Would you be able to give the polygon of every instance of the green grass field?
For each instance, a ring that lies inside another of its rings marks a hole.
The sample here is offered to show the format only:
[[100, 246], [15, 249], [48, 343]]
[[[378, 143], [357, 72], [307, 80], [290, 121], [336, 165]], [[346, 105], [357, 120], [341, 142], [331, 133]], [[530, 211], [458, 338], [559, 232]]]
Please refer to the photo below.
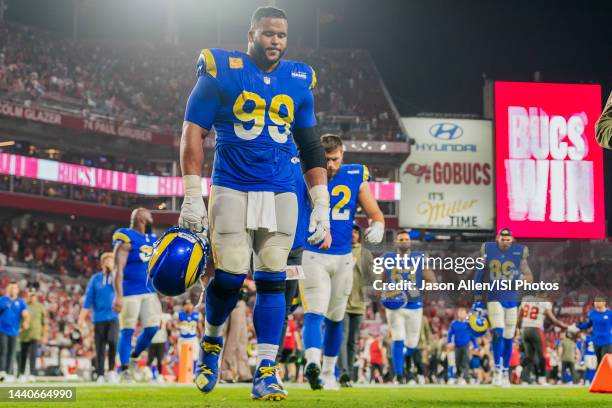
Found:
[[502, 389], [485, 386], [478, 387], [414, 386], [397, 386], [361, 387], [341, 390], [337, 392], [314, 392], [303, 387], [288, 386], [289, 397], [286, 401], [278, 402], [253, 401], [249, 398], [249, 386], [226, 386], [220, 385], [211, 395], [203, 396], [193, 386], [77, 386], [76, 402], [53, 403], [41, 402], [0, 403], [0, 406], [25, 407], [45, 407], [58, 406], [91, 408], [130, 407], [146, 408], [163, 407], [173, 408], [188, 407], [209, 407], [236, 408], [259, 406], [265, 404], [275, 404], [285, 407], [331, 408], [394, 407], [555, 407], [596, 407], [605, 408], [612, 407], [612, 394], [590, 394], [585, 387], [526, 387], [516, 386], [509, 389]]

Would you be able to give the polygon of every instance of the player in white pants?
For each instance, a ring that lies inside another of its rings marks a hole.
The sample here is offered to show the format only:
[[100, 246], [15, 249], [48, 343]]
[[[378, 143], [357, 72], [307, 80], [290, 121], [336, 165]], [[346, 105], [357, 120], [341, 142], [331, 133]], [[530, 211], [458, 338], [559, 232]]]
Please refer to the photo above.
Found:
[[[366, 166], [354, 164], [342, 165], [343, 147], [341, 139], [335, 135], [328, 134], [321, 137], [321, 143], [326, 151], [328, 183], [330, 198], [331, 218], [330, 223], [332, 242], [330, 249], [323, 250], [316, 245], [306, 244], [302, 259], [305, 278], [300, 285], [300, 292], [305, 313], [303, 338], [306, 360], [305, 376], [313, 389], [339, 389], [334, 372], [342, 340], [342, 324], [349, 295], [352, 289], [353, 272], [352, 241], [353, 222], [357, 207], [360, 204], [366, 215], [372, 220], [371, 227], [365, 231], [365, 241], [369, 243], [380, 243], [384, 234], [384, 217], [368, 185], [369, 171]], [[320, 365], [322, 350], [324, 355], [322, 370]], [[325, 320], [325, 330], [323, 335], [322, 327]], [[321, 373], [323, 378], [318, 378]]]
[[[397, 259], [397, 255], [408, 260], [407, 265], [401, 264], [385, 270], [386, 281], [398, 283], [404, 280], [410, 280], [414, 285], [415, 289], [403, 291], [387, 292], [383, 294], [383, 303], [393, 342], [392, 351], [392, 359], [396, 382], [404, 383], [404, 358], [409, 357], [416, 352], [421, 330], [423, 311], [422, 295], [417, 288], [421, 286], [423, 280], [430, 283], [436, 283], [436, 277], [432, 270], [425, 266], [425, 253], [418, 251], [411, 251], [411, 243], [409, 232], [405, 230], [401, 230], [396, 233], [395, 241], [396, 251], [387, 253], [382, 258]], [[418, 382], [424, 382], [424, 377], [420, 374]]]

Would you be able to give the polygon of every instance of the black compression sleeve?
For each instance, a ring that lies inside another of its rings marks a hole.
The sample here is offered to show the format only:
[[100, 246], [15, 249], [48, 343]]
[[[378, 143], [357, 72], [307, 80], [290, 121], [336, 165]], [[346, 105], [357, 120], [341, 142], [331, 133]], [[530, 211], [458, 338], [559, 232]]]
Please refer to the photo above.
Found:
[[310, 128], [295, 129], [293, 134], [299, 153], [302, 165], [302, 169], [304, 173], [313, 168], [319, 167], [326, 168], [325, 152], [321, 144], [320, 139], [314, 127]]

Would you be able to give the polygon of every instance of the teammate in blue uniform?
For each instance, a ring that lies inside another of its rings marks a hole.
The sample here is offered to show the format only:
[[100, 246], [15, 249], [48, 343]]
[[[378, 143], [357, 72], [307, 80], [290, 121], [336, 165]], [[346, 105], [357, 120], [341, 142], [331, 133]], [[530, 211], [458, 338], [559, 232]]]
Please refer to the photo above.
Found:
[[288, 256], [286, 272], [287, 276], [285, 291], [285, 298], [286, 308], [285, 319], [281, 333], [279, 348], [275, 361], [279, 364], [281, 356], [283, 350], [288, 321], [288, 317], [297, 306], [295, 301], [299, 301], [298, 292], [298, 281], [303, 274], [302, 265], [302, 256], [306, 239], [306, 235], [308, 228], [310, 209], [310, 203], [308, 193], [308, 189], [304, 180], [297, 148], [294, 145], [293, 149], [292, 166], [291, 166], [296, 185], [296, 193], [298, 208], [298, 219], [293, 244], [290, 252]]
[[569, 331], [574, 332], [582, 330], [592, 329], [591, 338], [594, 346], [594, 350], [597, 358], [597, 367], [607, 353], [612, 353], [612, 311], [607, 306], [607, 302], [604, 297], [598, 296], [593, 303], [594, 308], [588, 313], [587, 320], [574, 325], [570, 326]]
[[247, 52], [204, 49], [196, 64], [197, 82], [187, 103], [181, 140], [180, 158], [185, 196], [178, 224], [206, 237], [209, 225], [202, 193], [201, 171], [203, 159], [203, 140], [214, 126], [216, 132], [214, 165], [209, 203], [210, 232], [215, 272], [206, 289], [206, 319], [205, 332], [201, 342], [202, 351], [195, 382], [199, 390], [205, 393], [212, 391], [218, 379], [218, 360], [223, 344], [221, 333], [224, 323], [238, 301], [241, 287], [252, 261], [257, 294], [253, 317], [258, 345], [257, 364], [251, 395], [255, 399], [285, 399], [287, 394], [275, 375], [275, 362], [285, 314], [285, 269], [294, 238], [298, 212], [294, 178], [292, 170], [293, 144], [297, 145], [305, 179], [313, 205], [310, 217], [308, 240], [325, 248], [330, 246], [329, 221], [329, 204], [324, 153], [316, 130], [313, 89], [316, 85], [315, 71], [304, 63], [282, 59], [287, 43], [287, 17], [283, 11], [272, 7], [261, 7], [252, 15]]
[[[121, 373], [120, 382], [131, 382], [134, 378], [137, 360], [138, 356], [149, 347], [152, 339], [160, 325], [161, 305], [158, 297], [147, 276], [147, 267], [156, 238], [152, 230], [153, 219], [150, 211], [143, 208], [136, 208], [131, 215], [130, 228], [121, 228], [114, 232], [112, 237], [115, 272], [114, 282], [115, 296], [113, 303], [113, 309], [118, 312], [120, 321], [119, 354], [121, 365]], [[136, 345], [132, 351], [132, 338], [139, 318], [143, 329], [137, 339]]]
[[198, 361], [200, 352], [199, 343], [199, 337], [203, 330], [203, 326], [200, 312], [194, 310], [194, 306], [190, 299], [185, 299], [182, 310], [178, 312], [176, 317], [178, 321], [179, 334], [178, 347], [179, 353], [183, 343], [191, 344], [193, 345], [193, 349], [194, 371]]
[[[528, 250], [526, 246], [515, 243], [510, 229], [504, 228], [498, 234], [495, 242], [487, 242], [482, 245], [481, 254], [484, 258], [484, 268], [477, 271], [474, 280], [478, 282], [486, 282], [498, 285], [487, 292], [487, 311], [493, 334], [491, 347], [493, 352], [495, 368], [493, 379], [493, 385], [509, 387], [509, 367], [513, 340], [516, 330], [518, 318], [518, 306], [520, 302], [514, 282], [518, 280], [533, 281], [533, 275], [527, 262]], [[482, 295], [481, 291], [476, 291], [473, 309], [482, 309]]]
[[577, 346], [582, 352], [582, 359], [584, 363], [585, 369], [585, 382], [587, 385], [591, 383], [593, 379], [598, 365], [593, 342], [591, 335], [587, 335], [582, 342], [581, 346]]
[[[395, 374], [395, 382], [401, 384], [405, 382], [404, 373], [404, 359], [410, 357], [416, 352], [422, 324], [423, 308], [422, 294], [419, 289], [422, 285], [423, 280], [430, 283], [436, 283], [436, 277], [432, 270], [425, 267], [425, 254], [420, 251], [412, 250], [410, 235], [408, 230], [400, 230], [396, 232], [395, 241], [396, 252], [388, 252], [383, 255], [383, 259], [391, 259], [395, 261], [398, 254], [402, 261], [405, 257], [408, 261], [405, 265], [403, 262], [390, 268], [385, 268], [385, 281], [391, 283], [397, 283], [409, 281], [413, 284], [413, 288], [403, 290], [383, 291], [382, 299], [393, 342], [392, 349], [392, 361]], [[424, 383], [424, 376], [418, 376], [418, 381]]]
[[[368, 185], [369, 172], [366, 166], [355, 164], [342, 164], [344, 149], [340, 137], [329, 134], [321, 137], [327, 160], [328, 187], [331, 199], [331, 225], [332, 243], [330, 249], [324, 250], [309, 242], [306, 245], [302, 260], [305, 276], [304, 281], [300, 283], [300, 292], [305, 313], [303, 337], [306, 361], [305, 375], [313, 389], [339, 389], [334, 372], [342, 340], [342, 324], [349, 295], [352, 289], [353, 269], [352, 246], [352, 232], [354, 217], [359, 204], [372, 223], [365, 233], [365, 241], [369, 243], [380, 243], [384, 234], [384, 217]], [[324, 351], [322, 371], [320, 365], [322, 347]], [[325, 331], [323, 336], [322, 324], [325, 319]]]

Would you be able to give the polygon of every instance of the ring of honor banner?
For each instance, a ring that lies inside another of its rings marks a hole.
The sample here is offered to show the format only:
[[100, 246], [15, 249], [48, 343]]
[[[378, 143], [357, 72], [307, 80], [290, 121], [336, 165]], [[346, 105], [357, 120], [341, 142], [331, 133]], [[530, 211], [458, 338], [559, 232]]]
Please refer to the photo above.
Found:
[[496, 212], [498, 228], [509, 227], [517, 237], [549, 238], [605, 238], [605, 222], [602, 149], [597, 145], [594, 134], [594, 126], [601, 112], [601, 89], [598, 85], [537, 83], [495, 82], [496, 177]]
[[415, 140], [411, 153], [400, 169], [401, 193], [399, 220], [401, 227], [430, 229], [473, 230], [494, 230], [493, 155], [492, 122], [484, 120], [476, 120], [441, 118], [402, 118], [403, 124], [409, 136]]

